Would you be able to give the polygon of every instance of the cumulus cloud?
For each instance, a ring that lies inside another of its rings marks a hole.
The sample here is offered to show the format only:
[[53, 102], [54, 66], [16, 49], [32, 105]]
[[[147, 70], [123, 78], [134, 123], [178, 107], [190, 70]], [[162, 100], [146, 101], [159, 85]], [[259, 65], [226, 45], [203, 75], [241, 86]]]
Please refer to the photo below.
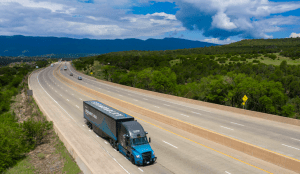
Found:
[[289, 11], [299, 9], [300, 7], [300, 2], [273, 2], [266, 0], [194, 0], [175, 0], [180, 9], [176, 14], [177, 19], [182, 22], [183, 26], [189, 30], [198, 30], [202, 31], [204, 36], [209, 37], [218, 38], [223, 40], [231, 36], [238, 36], [248, 38], [271, 38], [273, 37], [267, 33], [281, 31], [283, 25], [294, 25], [300, 23], [300, 18], [295, 16], [270, 16], [273, 14], [278, 14]]
[[292, 38], [295, 38], [300, 37], [300, 33], [298, 33], [298, 34], [293, 32], [294, 33], [290, 33], [292, 34], [288, 37]]

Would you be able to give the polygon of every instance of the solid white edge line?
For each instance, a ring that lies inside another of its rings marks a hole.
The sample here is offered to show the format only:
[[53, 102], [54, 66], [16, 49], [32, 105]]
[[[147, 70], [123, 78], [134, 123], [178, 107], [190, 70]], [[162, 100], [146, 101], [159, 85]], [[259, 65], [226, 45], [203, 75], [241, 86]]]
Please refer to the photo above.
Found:
[[165, 141], [162, 142], [165, 142], [166, 144], [170, 144], [169, 145], [174, 147], [177, 148], [179, 148]]
[[76, 105], [76, 107], [80, 108], [79, 107], [79, 106]]
[[228, 174], [232, 174], [230, 172], [224, 171]]
[[140, 171], [144, 172], [142, 169], [138, 168]]
[[154, 106], [154, 107], [159, 108], [158, 106]]

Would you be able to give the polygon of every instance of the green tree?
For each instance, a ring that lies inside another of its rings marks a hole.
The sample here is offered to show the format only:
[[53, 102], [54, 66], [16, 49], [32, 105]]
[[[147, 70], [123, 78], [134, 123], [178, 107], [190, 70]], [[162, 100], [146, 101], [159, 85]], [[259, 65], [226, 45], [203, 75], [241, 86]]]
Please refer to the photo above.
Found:
[[170, 68], [164, 67], [159, 71], [157, 70], [153, 71], [153, 74], [151, 84], [150, 82], [149, 86], [156, 91], [160, 92], [164, 92], [169, 93], [175, 90], [176, 88], [176, 74], [173, 72], [172, 72]]
[[287, 68], [288, 64], [287, 66], [287, 61], [285, 60], [283, 60], [280, 65], [280, 70], [286, 74]]
[[295, 112], [294, 105], [290, 104], [288, 104], [283, 106], [282, 105], [282, 110], [281, 114], [286, 117], [291, 117], [295, 115], [295, 114], [294, 110]]

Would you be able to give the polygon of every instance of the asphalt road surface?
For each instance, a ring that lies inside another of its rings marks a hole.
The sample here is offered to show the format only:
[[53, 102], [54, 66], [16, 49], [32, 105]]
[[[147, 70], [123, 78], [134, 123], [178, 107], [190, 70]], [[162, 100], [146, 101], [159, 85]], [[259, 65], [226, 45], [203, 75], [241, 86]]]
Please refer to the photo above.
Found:
[[[295, 173], [279, 167], [210, 141], [167, 125], [120, 107], [97, 97], [75, 88], [71, 88], [64, 82], [55, 77], [53, 73], [58, 64], [53, 67], [49, 67], [38, 73], [34, 73], [30, 79], [33, 85], [33, 92], [36, 89], [43, 89], [44, 95], [48, 95], [59, 104], [61, 108], [66, 114], [62, 114], [61, 117], [73, 117], [67, 123], [81, 126], [80, 131], [90, 132], [85, 135], [93, 138], [98, 144], [98, 149], [105, 149], [110, 155], [106, 158], [114, 158], [117, 166], [121, 167], [125, 173], [206, 173], [244, 174], [249, 173]], [[64, 76], [82, 85], [108, 95], [144, 108], [208, 129], [282, 154], [298, 159], [300, 159], [300, 129], [299, 127], [241, 115], [237, 114], [208, 108], [164, 98], [145, 94], [113, 86], [86, 78], [86, 76], [78, 73], [67, 62], [68, 70], [64, 71], [59, 68], [58, 71]], [[94, 99], [98, 100], [138, 118], [137, 120], [140, 122], [151, 138], [151, 146], [159, 160], [154, 164], [149, 166], [139, 167], [132, 164], [122, 155], [111, 147], [106, 140], [99, 137], [85, 126], [83, 122], [83, 101]], [[77, 143], [81, 143], [83, 147], [86, 142], [78, 140]], [[83, 77], [83, 80], [76, 79], [79, 75]], [[89, 158], [86, 154], [82, 154], [84, 158]], [[73, 76], [69, 76], [72, 71]]]

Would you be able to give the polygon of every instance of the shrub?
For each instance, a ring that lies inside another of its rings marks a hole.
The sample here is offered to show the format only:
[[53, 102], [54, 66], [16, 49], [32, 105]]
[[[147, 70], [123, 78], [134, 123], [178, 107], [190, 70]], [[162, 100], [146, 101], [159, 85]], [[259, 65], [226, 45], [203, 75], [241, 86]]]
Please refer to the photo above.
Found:
[[36, 121], [32, 118], [27, 119], [29, 120], [23, 122], [22, 127], [23, 130], [26, 136], [27, 143], [28, 142], [35, 147], [40, 144], [44, 137], [47, 133], [47, 131], [51, 129], [52, 127], [52, 122], [48, 122], [45, 118], [41, 121]]

